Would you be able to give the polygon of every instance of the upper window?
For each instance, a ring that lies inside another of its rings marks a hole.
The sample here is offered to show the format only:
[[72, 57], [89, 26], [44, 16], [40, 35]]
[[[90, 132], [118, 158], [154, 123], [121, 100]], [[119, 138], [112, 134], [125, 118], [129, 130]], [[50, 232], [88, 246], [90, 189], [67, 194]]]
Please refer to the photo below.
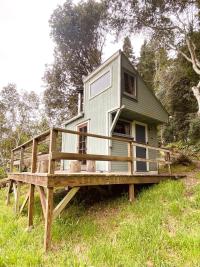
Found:
[[110, 87], [111, 85], [111, 72], [110, 70], [108, 71], [100, 77], [94, 81], [94, 82], [90, 84], [90, 98], [91, 98], [99, 94]]
[[118, 120], [115, 126], [114, 130], [114, 134], [125, 135], [130, 136], [131, 134], [131, 125], [130, 123], [126, 121]]
[[124, 73], [124, 90], [125, 94], [129, 95], [130, 96], [135, 98], [136, 96], [136, 77], [125, 72]]

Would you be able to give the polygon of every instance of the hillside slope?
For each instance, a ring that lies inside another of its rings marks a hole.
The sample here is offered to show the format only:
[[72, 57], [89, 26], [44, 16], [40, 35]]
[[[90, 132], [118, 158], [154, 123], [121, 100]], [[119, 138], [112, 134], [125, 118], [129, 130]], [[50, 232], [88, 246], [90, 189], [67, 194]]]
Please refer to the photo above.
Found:
[[187, 180], [177, 181], [170, 181], [159, 184], [143, 190], [138, 194], [134, 205], [129, 203], [126, 196], [88, 205], [75, 201], [62, 216], [53, 224], [53, 251], [46, 255], [43, 254], [43, 225], [41, 217], [41, 211], [38, 198], [35, 213], [35, 227], [29, 234], [25, 231], [27, 219], [25, 214], [16, 219], [14, 215], [12, 205], [8, 207], [5, 206], [5, 190], [0, 190], [0, 204], [1, 208], [0, 217], [0, 266], [113, 266], [200, 266], [200, 193], [199, 174], [193, 173]]

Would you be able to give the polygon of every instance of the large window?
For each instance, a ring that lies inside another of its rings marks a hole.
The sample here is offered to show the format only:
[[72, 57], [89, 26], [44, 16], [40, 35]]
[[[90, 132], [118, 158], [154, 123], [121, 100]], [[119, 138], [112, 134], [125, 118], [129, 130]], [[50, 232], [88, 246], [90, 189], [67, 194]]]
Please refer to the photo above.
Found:
[[110, 87], [111, 85], [111, 72], [110, 70], [108, 71], [92, 83], [90, 85], [90, 98], [91, 98], [99, 94]]
[[135, 98], [136, 96], [136, 77], [132, 75], [125, 72], [124, 73], [124, 93], [130, 96]]
[[124, 135], [129, 136], [131, 135], [131, 123], [126, 121], [120, 120], [119, 119], [115, 126], [114, 130], [114, 134], [120, 135]]

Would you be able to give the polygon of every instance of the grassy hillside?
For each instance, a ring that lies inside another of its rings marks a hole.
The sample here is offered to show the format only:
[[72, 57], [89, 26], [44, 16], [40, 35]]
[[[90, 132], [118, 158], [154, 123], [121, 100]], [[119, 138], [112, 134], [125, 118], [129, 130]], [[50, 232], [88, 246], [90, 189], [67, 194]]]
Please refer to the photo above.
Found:
[[104, 266], [200, 266], [200, 184], [198, 184], [199, 175], [195, 175], [197, 179], [192, 179], [193, 182], [186, 183], [183, 181], [170, 181], [159, 184], [143, 190], [139, 193], [134, 204], [130, 204], [127, 200], [127, 196], [124, 196], [90, 205], [82, 204], [75, 202], [66, 211], [53, 225], [53, 251], [46, 255], [43, 252], [43, 226], [41, 216], [41, 211], [38, 200], [36, 206], [35, 227], [32, 232], [28, 233], [24, 230], [26, 227], [27, 219], [25, 214], [17, 219], [14, 215], [12, 205], [8, 207], [5, 206], [5, 190], [0, 190], [0, 266]]

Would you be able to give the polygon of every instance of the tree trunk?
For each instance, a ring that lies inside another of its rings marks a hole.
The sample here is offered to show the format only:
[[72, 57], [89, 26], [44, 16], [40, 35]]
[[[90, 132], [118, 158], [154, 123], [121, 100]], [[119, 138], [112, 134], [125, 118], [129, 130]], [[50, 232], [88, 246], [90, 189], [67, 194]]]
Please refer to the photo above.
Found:
[[200, 115], [200, 82], [196, 85], [198, 86], [193, 86], [192, 89], [194, 95], [197, 101], [198, 105], [198, 109], [197, 113], [199, 117]]

